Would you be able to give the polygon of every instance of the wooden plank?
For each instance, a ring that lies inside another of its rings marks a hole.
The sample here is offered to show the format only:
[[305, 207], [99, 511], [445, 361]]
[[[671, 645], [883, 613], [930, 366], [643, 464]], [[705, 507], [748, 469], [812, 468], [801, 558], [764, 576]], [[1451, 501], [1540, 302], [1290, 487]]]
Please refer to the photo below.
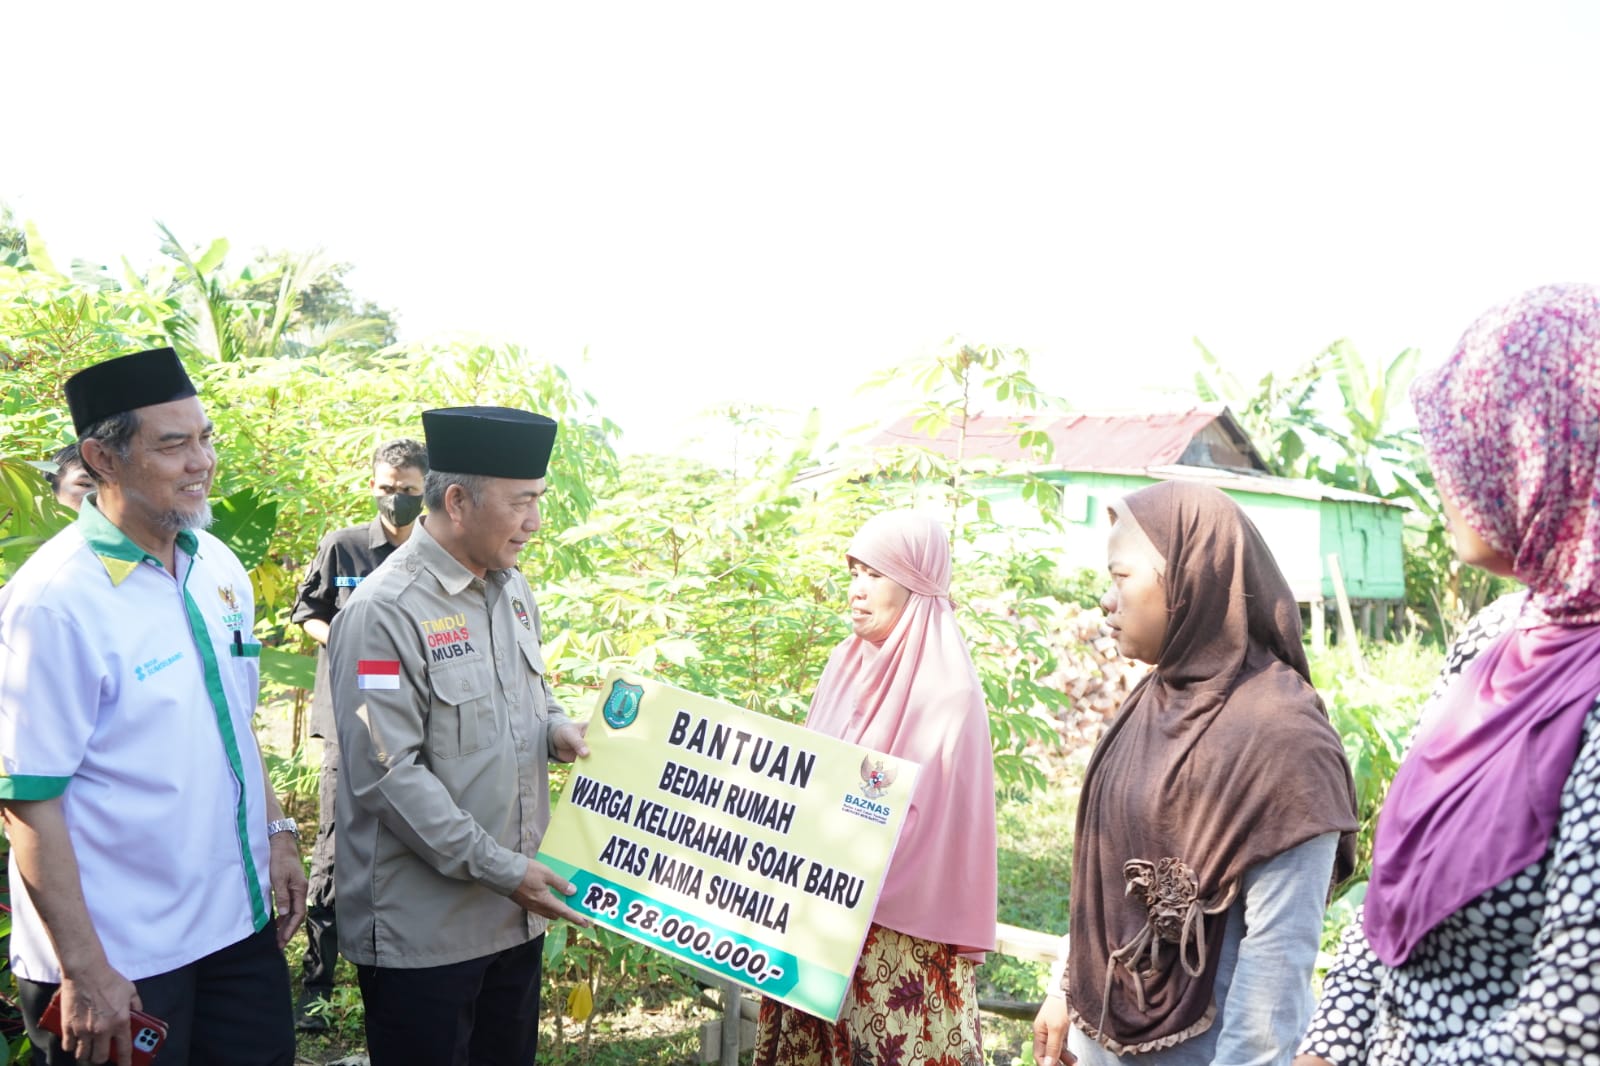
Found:
[[[730, 995], [728, 984], [717, 982], [723, 992], [724, 1018], [705, 1021], [700, 1028], [699, 1062], [703, 1064], [726, 1062], [728, 1053], [736, 1046], [742, 1053], [754, 1047], [756, 1000], [743, 995]], [[1047, 964], [1055, 962], [1063, 938], [1056, 934], [996, 923], [996, 952], [1010, 957]], [[985, 1000], [980, 1003], [981, 1010], [1024, 1021], [1032, 1020], [1040, 1004], [1000, 1000]], [[732, 1038], [733, 1028], [724, 1025], [736, 1012], [740, 1017], [737, 1043]]]
[[1023, 960], [1049, 963], [1054, 962], [1057, 956], [1061, 939], [1059, 935], [998, 923], [996, 952]]
[[1331, 553], [1326, 557], [1329, 575], [1335, 590], [1341, 631], [1341, 639], [1347, 644], [1357, 675], [1364, 679], [1371, 677], [1365, 664], [1353, 617], [1350, 600], [1344, 582], [1338, 553]]

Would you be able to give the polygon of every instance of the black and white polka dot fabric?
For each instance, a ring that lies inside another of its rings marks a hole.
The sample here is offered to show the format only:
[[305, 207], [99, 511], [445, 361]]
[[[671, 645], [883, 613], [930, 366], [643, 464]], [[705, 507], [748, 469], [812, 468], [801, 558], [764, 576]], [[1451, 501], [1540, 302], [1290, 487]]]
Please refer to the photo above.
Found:
[[[1583, 743], [1562, 794], [1559, 822], [1545, 857], [1478, 897], [1426, 935], [1403, 966], [1390, 970], [1371, 954], [1358, 919], [1347, 929], [1300, 1053], [1316, 1055], [1337, 1066], [1374, 1066], [1484, 1064], [1600, 1064], [1600, 705], [1588, 715]], [[1485, 610], [1456, 643], [1444, 667], [1445, 678], [1456, 673], [1508, 625], [1519, 603], [1500, 601]]]

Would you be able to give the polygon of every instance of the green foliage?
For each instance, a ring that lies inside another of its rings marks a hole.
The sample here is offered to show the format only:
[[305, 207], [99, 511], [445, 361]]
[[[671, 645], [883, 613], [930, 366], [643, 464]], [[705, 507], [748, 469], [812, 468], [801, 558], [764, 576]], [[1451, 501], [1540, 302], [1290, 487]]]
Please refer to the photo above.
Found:
[[[1041, 391], [1030, 379], [1027, 352], [951, 341], [945, 353], [877, 375], [863, 389], [889, 392], [910, 382], [918, 392], [897, 404], [891, 394], [883, 403], [891, 410], [907, 404], [915, 416], [914, 429], [931, 437], [954, 428], [956, 441], [950, 455], [936, 447], [906, 447], [893, 454], [844, 456], [844, 474], [853, 484], [894, 486], [904, 501], [939, 507], [949, 514], [955, 560], [954, 598], [961, 603], [983, 602], [985, 609], [962, 613], [962, 621], [990, 710], [997, 782], [1001, 788], [1041, 789], [1045, 779], [1027, 752], [1030, 744], [1060, 742], [1053, 721], [1067, 708], [1067, 697], [1045, 681], [1057, 665], [1045, 636], [1054, 603], [1049, 586], [1054, 569], [1054, 555], [1035, 546], [1048, 540], [1038, 534], [1060, 529], [1057, 490], [1031, 474], [1026, 465], [1008, 468], [990, 461], [978, 462], [967, 457], [966, 429], [987, 402], [1021, 413], [1064, 406], [1060, 400]], [[996, 523], [980, 475], [1001, 475], [1018, 486], [1021, 498], [1033, 506], [1028, 522]], [[1046, 434], [1030, 431], [1018, 421], [1019, 444], [1037, 462], [1048, 460], [1052, 446]]]
[[260, 668], [263, 679], [289, 689], [310, 690], [314, 684], [316, 665], [315, 656], [288, 652], [276, 647], [262, 646]]
[[1193, 339], [1202, 363], [1194, 378], [1196, 395], [1205, 402], [1225, 402], [1267, 461], [1272, 473], [1287, 477], [1306, 477], [1311, 445], [1317, 435], [1317, 423], [1313, 407], [1314, 394], [1325, 371], [1328, 353], [1321, 353], [1300, 366], [1285, 371], [1269, 371], [1253, 389], [1246, 386], [1197, 337]]
[[363, 1047], [365, 1043], [364, 1003], [358, 983], [353, 975], [342, 979], [334, 988], [330, 996], [307, 1004], [307, 1014], [324, 1018], [330, 1026], [321, 1040], [334, 1042], [343, 1047]]
[[[1406, 518], [1404, 559], [1407, 609], [1412, 624], [1430, 644], [1443, 648], [1454, 630], [1486, 603], [1515, 585], [1462, 566], [1456, 559], [1446, 531], [1436, 484], [1426, 464], [1416, 429], [1403, 423], [1407, 391], [1418, 370], [1420, 351], [1406, 348], [1385, 365], [1371, 367], [1348, 340], [1340, 339], [1287, 374], [1268, 373], [1253, 390], [1245, 387], [1196, 339], [1203, 365], [1195, 380], [1201, 398], [1226, 400], [1263, 452], [1274, 474], [1318, 480], [1331, 486], [1404, 502], [1412, 509]], [[1337, 396], [1325, 396], [1318, 390], [1325, 381], [1334, 384]]]
[[[289, 309], [283, 338], [291, 348], [286, 354], [303, 354], [335, 347], [376, 351], [396, 343], [394, 314], [370, 301], [360, 300], [349, 288], [345, 278], [352, 267], [347, 263], [320, 264], [297, 289], [297, 297]], [[304, 258], [285, 252], [259, 254], [247, 269], [251, 277], [241, 280], [236, 289], [240, 299], [267, 306], [277, 303], [283, 295], [283, 279], [303, 272]]]
[[[865, 519], [887, 507], [920, 506], [948, 516], [956, 564], [953, 590], [990, 710], [999, 788], [1006, 797], [1036, 794], [1045, 785], [1036, 752], [1058, 742], [1054, 720], [1067, 701], [1047, 680], [1056, 667], [1048, 639], [1054, 597], [1082, 578], [1060, 578], [1050, 552], [1031, 548], [1026, 535], [1056, 523], [1056, 490], [1019, 472], [934, 449], [908, 449], [889, 457], [835, 446], [819, 469], [816, 416], [797, 441], [782, 441], [749, 409], [730, 411], [745, 439], [767, 439], [765, 449], [739, 458], [737, 473], [675, 457], [648, 457], [620, 464], [611, 446], [619, 431], [559, 366], [513, 347], [471, 343], [380, 348], [335, 337], [318, 346], [295, 342], [296, 318], [328, 275], [315, 261], [279, 257], [230, 271], [226, 240], [189, 250], [167, 232], [167, 258], [145, 271], [56, 273], [41, 242], [29, 238], [30, 258], [0, 266], [0, 356], [9, 366], [0, 436], [0, 534], [15, 563], [69, 517], [46, 498], [43, 480], [15, 460], [46, 456], [72, 435], [58, 390], [64, 376], [101, 358], [173, 339], [218, 429], [217, 529], [251, 569], [264, 678], [299, 687], [311, 680], [309, 645], [287, 618], [298, 579], [323, 533], [371, 517], [367, 460], [376, 442], [419, 432], [423, 409], [471, 402], [541, 410], [562, 422], [544, 507], [546, 527], [522, 561], [538, 589], [553, 684], [575, 713], [584, 714], [602, 677], [617, 664], [765, 714], [799, 720], [830, 650], [847, 634], [845, 546]], [[984, 403], [1027, 412], [1049, 402], [1030, 381], [1025, 351], [953, 344], [946, 353], [883, 378], [887, 406], [916, 412], [922, 426], [964, 428]], [[637, 1005], [641, 980], [669, 980], [662, 957], [610, 932], [577, 936], [562, 926], [546, 945], [550, 977], [569, 991], [581, 980], [592, 998], [588, 1032]], [[268, 757], [273, 786], [301, 808], [315, 807], [316, 769], [299, 749]], [[980, 474], [1015, 476], [1038, 518], [997, 523]], [[1049, 441], [1031, 438], [1023, 442], [1043, 456]]]
[[277, 504], [247, 487], [223, 498], [214, 507], [214, 521], [209, 531], [227, 543], [246, 570], [253, 570], [264, 561], [268, 552], [268, 546], [277, 524]]
[[1105, 592], [1107, 582], [1104, 572], [1087, 567], [1079, 567], [1066, 574], [1060, 572], [1054, 559], [1049, 556], [1036, 554], [1029, 556], [1013, 556], [1007, 560], [1005, 587], [1013, 589], [1020, 595], [1039, 600], [1053, 600], [1087, 609], [1097, 609]]
[[[589, 1008], [573, 1019], [584, 1025], [577, 1052], [579, 1061], [590, 1061], [591, 1041], [597, 1024], [607, 1013], [642, 1005], [647, 998], [657, 1000], [666, 995], [691, 995], [695, 983], [675, 961], [645, 946], [613, 932], [599, 928], [583, 929], [559, 922], [548, 930], [543, 947], [544, 1002], [553, 1018], [554, 1047], [547, 1049], [554, 1058], [562, 1059], [564, 1024], [568, 1002], [585, 999]], [[571, 995], [581, 985], [587, 997]]]
[[14, 979], [9, 967], [9, 938], [12, 930], [11, 895], [5, 874], [9, 861], [9, 839], [0, 834], [0, 1042], [7, 1050], [6, 1063], [26, 1062], [32, 1045], [24, 1030], [24, 1025], [17, 999]]
[[[920, 505], [955, 515], [955, 599], [987, 699], [998, 782], [1007, 795], [1037, 791], [1045, 781], [1035, 762], [1038, 747], [1059, 742], [1054, 720], [1066, 698], [1044, 681], [1056, 666], [1048, 641], [1053, 564], [1046, 554], [1020, 548], [1014, 531], [984, 520], [985, 500], [969, 488], [974, 463], [915, 449], [890, 458], [838, 450], [832, 470], [812, 469], [816, 421], [798, 442], [741, 458], [741, 476], [679, 458], [641, 457], [619, 469], [600, 506], [559, 534], [562, 547], [579, 546], [607, 564], [541, 582], [539, 599], [547, 630], [546, 655], [562, 698], [581, 716], [604, 675], [618, 664], [756, 711], [798, 721], [830, 651], [847, 634], [845, 549], [849, 538], [870, 516], [888, 507]], [[1021, 371], [1026, 355], [964, 348], [930, 366], [906, 368], [885, 382], [908, 380], [959, 391], [959, 405], [938, 394], [925, 405], [942, 417], [966, 419], [969, 404], [1004, 389], [1007, 396], [1037, 396]], [[566, 982], [587, 981], [593, 997], [592, 1023], [629, 1005], [608, 992], [617, 975], [642, 966], [645, 948], [603, 931], [547, 948], [547, 962]], [[730, 412], [744, 433], [759, 435], [764, 426], [754, 412]], [[1013, 591], [1010, 578], [1031, 573], [1038, 593]]]
[[1318, 424], [1319, 434], [1342, 448], [1342, 462], [1336, 465], [1329, 483], [1386, 498], [1412, 494], [1416, 487], [1409, 475], [1420, 456], [1420, 444], [1414, 430], [1394, 430], [1393, 419], [1404, 408], [1406, 391], [1416, 372], [1421, 352], [1415, 348], [1403, 350], [1376, 378], [1369, 378], [1365, 361], [1348, 341], [1341, 339], [1329, 347], [1326, 354], [1333, 359], [1335, 380], [1339, 390], [1345, 427], [1341, 429]]
[[1326, 703], [1332, 721], [1343, 742], [1355, 783], [1360, 823], [1356, 872], [1338, 891], [1324, 922], [1324, 948], [1334, 945], [1340, 932], [1353, 918], [1370, 876], [1373, 838], [1379, 810], [1404, 753], [1422, 707], [1437, 678], [1443, 654], [1415, 640], [1364, 647], [1364, 671], [1347, 649], [1334, 648], [1311, 656], [1313, 682]]
[[177, 303], [153, 298], [146, 292], [129, 293], [86, 285], [56, 271], [36, 233], [28, 239], [29, 254], [0, 261], [0, 441], [0, 541], [29, 549], [19, 554], [8, 550], [0, 560], [1, 581], [31, 552], [31, 545], [5, 540], [14, 537], [48, 536], [71, 518], [54, 505], [43, 479], [24, 461], [44, 459], [75, 438], [60, 386], [69, 375], [106, 357], [161, 342], [164, 321], [174, 312]]
[[43, 543], [72, 520], [72, 513], [56, 503], [39, 471], [20, 460], [0, 458], [0, 532], [0, 577], [8, 575], [23, 563]]
[[318, 807], [320, 768], [319, 762], [310, 758], [304, 745], [298, 745], [289, 757], [264, 747], [262, 752], [270, 785], [285, 806], [287, 815], [298, 820], [307, 820], [316, 814]]
[[27, 255], [27, 237], [23, 230], [16, 225], [14, 214], [9, 205], [0, 202], [0, 254], [13, 255], [19, 259]]
[[[1253, 389], [1246, 387], [1196, 338], [1202, 365], [1195, 378], [1196, 391], [1203, 400], [1226, 402], [1266, 459], [1272, 472], [1280, 476], [1313, 479], [1341, 488], [1386, 498], [1414, 498], [1428, 491], [1416, 483], [1421, 461], [1420, 444], [1413, 429], [1395, 429], [1395, 420], [1403, 413], [1406, 391], [1415, 374], [1421, 353], [1416, 349], [1405, 349], [1376, 375], [1369, 375], [1366, 361], [1346, 338], [1338, 340], [1297, 367], [1267, 373]], [[1320, 387], [1331, 379], [1337, 390], [1337, 420], [1330, 422], [1324, 413], [1325, 398]]]
[[[1074, 821], [1081, 777], [1081, 767], [1055, 773], [1044, 790], [1001, 797], [997, 802], [998, 922], [1048, 933], [1065, 934], [1068, 930]], [[1048, 965], [991, 954], [979, 973], [981, 995], [1034, 1003], [1043, 998]]]
[[[1440, 648], [1448, 647], [1458, 629], [1490, 603], [1522, 586], [1515, 579], [1498, 576], [1460, 562], [1440, 513], [1434, 511], [1427, 522], [1407, 522], [1404, 562], [1408, 604], [1414, 626], [1431, 645]], [[1431, 490], [1433, 482], [1430, 474], [1425, 481]]]

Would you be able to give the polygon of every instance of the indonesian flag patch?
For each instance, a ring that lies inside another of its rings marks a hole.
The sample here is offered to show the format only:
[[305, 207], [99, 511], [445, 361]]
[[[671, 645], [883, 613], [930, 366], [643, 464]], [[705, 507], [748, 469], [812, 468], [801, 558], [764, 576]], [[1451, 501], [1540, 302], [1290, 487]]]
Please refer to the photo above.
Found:
[[363, 690], [374, 689], [383, 689], [394, 690], [399, 688], [399, 679], [400, 665], [398, 660], [359, 660], [357, 672], [358, 688]]

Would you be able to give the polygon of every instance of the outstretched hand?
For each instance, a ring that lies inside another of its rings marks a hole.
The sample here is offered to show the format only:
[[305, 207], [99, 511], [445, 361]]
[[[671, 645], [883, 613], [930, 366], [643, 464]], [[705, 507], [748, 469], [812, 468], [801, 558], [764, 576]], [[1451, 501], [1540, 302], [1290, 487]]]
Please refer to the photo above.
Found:
[[575, 894], [576, 887], [540, 862], [530, 860], [522, 882], [509, 898], [526, 910], [552, 920], [564, 919], [584, 928], [593, 924], [590, 919], [567, 905], [562, 898]]

